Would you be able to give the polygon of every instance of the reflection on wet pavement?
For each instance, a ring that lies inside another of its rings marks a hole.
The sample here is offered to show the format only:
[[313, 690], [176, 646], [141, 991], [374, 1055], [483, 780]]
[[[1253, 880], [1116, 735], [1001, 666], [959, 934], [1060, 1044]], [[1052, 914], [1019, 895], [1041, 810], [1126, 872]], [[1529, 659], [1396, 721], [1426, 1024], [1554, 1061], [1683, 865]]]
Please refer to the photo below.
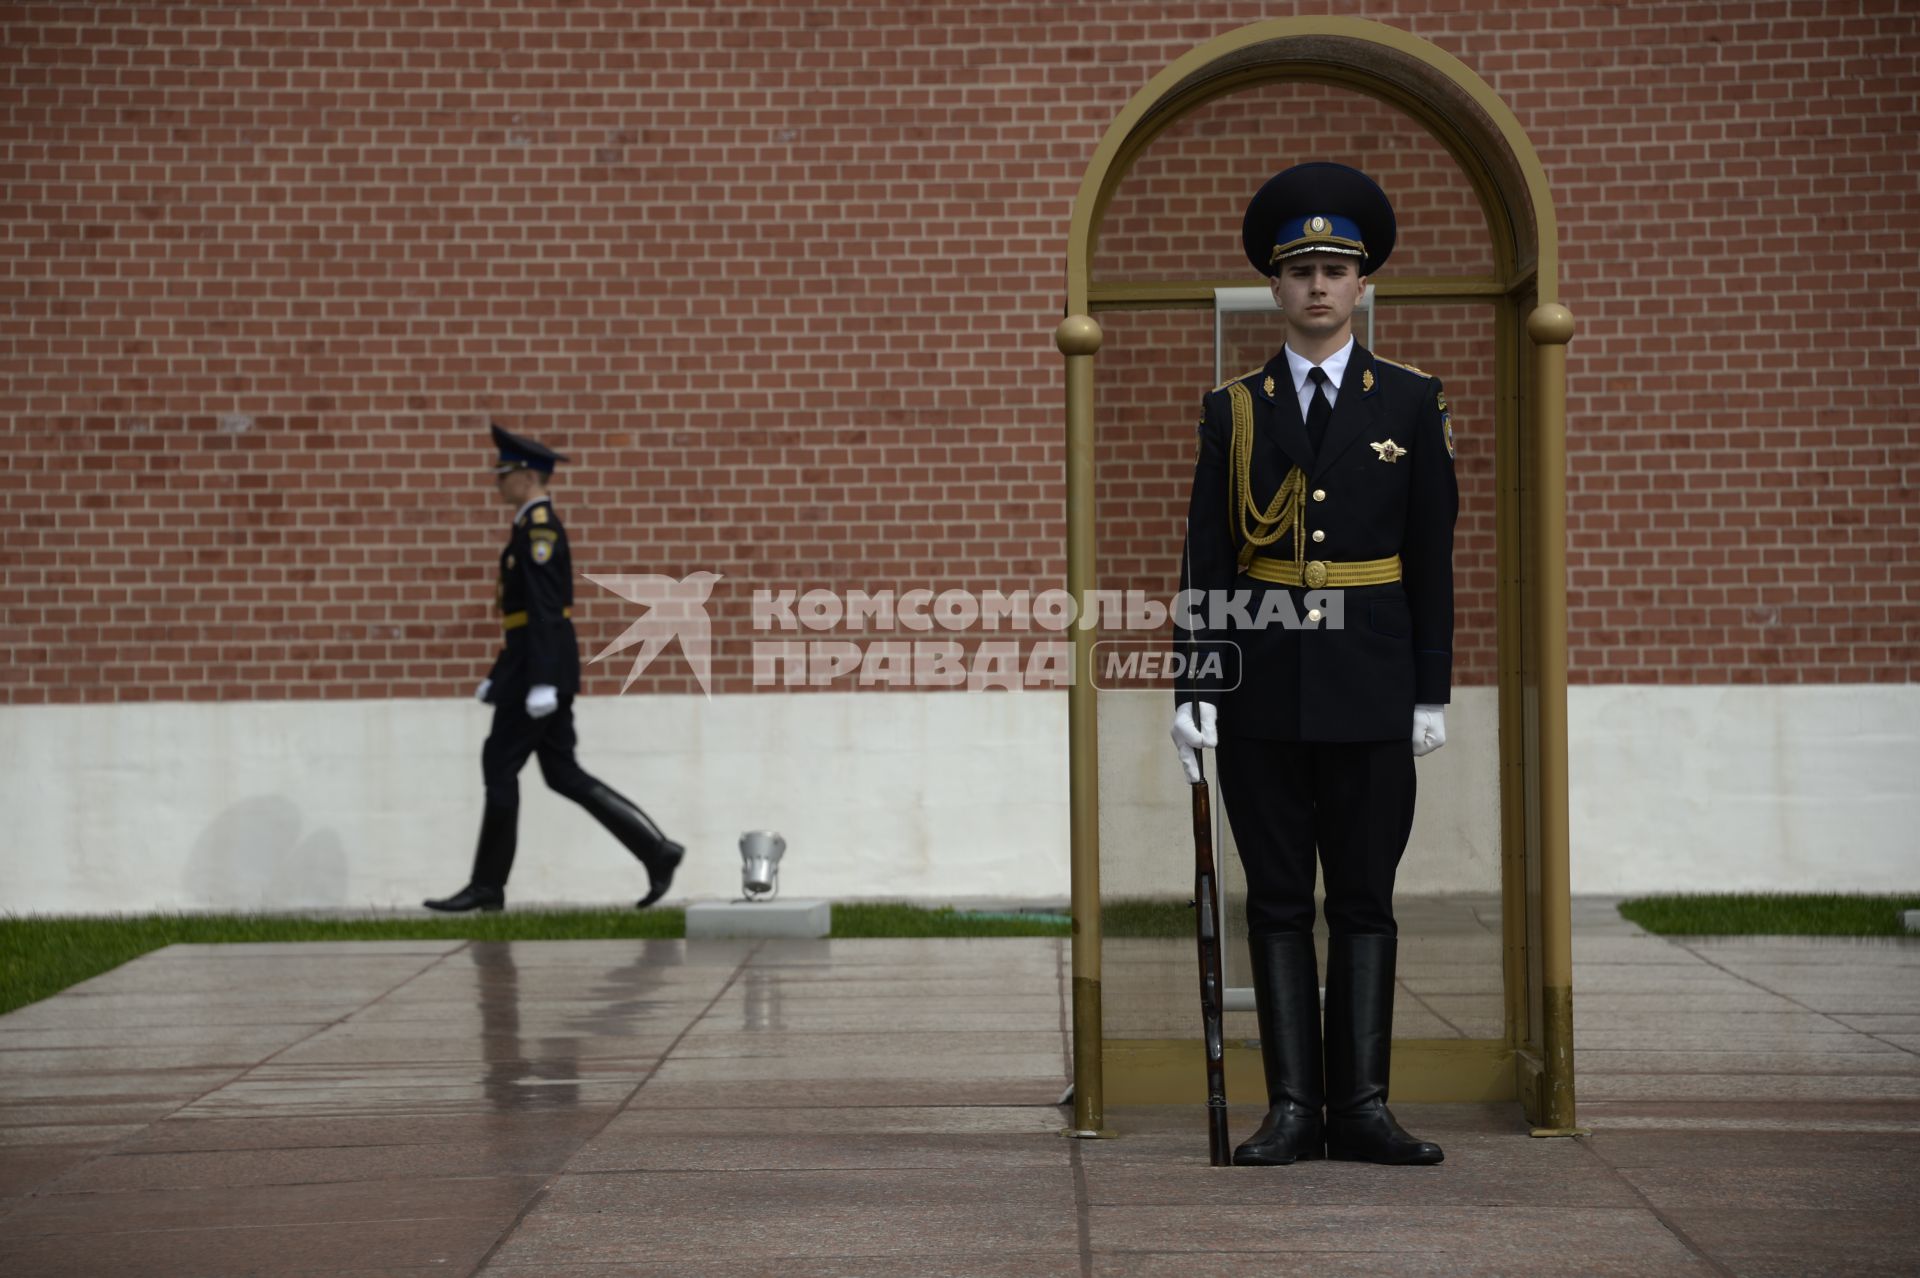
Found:
[[[1321, 1272], [1761, 1273], [1823, 1267], [1898, 1273], [1920, 1239], [1908, 1207], [1920, 1185], [1906, 1152], [1920, 1129], [1920, 945], [1755, 940], [1677, 944], [1646, 936], [1597, 908], [1576, 921], [1577, 1025], [1584, 1141], [1529, 1141], [1515, 1106], [1404, 1106], [1402, 1118], [1447, 1145], [1446, 1165], [1409, 1171], [1322, 1163], [1274, 1172], [1212, 1171], [1195, 1110], [1109, 1110], [1120, 1140], [1071, 1143], [1056, 1136], [1068, 1067], [1066, 942], [1060, 940], [425, 942], [170, 947], [0, 1019], [0, 1272], [16, 1275], [405, 1272], [571, 1275], [711, 1272], [806, 1274], [1182, 1272], [1305, 1267]], [[1421, 914], [1402, 978], [1407, 1024], [1470, 1036], [1499, 1002], [1497, 928], [1454, 902]], [[1109, 947], [1109, 1024], [1191, 1033], [1189, 946], [1175, 960], [1144, 943]]]

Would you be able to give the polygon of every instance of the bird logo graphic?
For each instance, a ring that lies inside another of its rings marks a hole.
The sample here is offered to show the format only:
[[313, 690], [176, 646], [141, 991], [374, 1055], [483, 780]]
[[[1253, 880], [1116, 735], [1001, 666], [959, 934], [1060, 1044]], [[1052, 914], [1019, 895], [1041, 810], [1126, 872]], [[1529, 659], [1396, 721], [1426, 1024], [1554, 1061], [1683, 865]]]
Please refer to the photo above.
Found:
[[621, 691], [625, 692], [675, 637], [701, 688], [710, 698], [712, 658], [711, 623], [704, 606], [722, 575], [702, 570], [678, 579], [659, 574], [585, 575], [586, 579], [647, 610], [643, 615], [590, 660], [590, 665], [637, 644], [639, 648]]

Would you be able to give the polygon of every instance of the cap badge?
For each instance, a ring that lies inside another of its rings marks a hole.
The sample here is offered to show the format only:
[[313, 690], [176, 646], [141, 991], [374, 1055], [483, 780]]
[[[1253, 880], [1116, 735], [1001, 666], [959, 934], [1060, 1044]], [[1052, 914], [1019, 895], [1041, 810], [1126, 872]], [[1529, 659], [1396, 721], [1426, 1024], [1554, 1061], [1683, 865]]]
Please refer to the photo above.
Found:
[[1319, 216], [1315, 216], [1309, 220], [1306, 226], [1306, 233], [1311, 236], [1325, 236], [1329, 230], [1329, 224], [1326, 218]]

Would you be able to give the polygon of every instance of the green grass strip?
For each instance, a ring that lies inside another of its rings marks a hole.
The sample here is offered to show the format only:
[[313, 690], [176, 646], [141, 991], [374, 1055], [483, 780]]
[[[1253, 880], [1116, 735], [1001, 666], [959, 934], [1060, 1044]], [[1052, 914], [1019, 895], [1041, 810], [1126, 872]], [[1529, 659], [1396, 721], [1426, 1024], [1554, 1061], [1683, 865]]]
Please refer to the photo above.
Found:
[[1195, 938], [1195, 911], [1186, 898], [1114, 898], [1102, 902], [1102, 928], [1104, 936], [1127, 938]]
[[[685, 933], [684, 912], [677, 909], [587, 911], [509, 911], [441, 917], [338, 918], [264, 914], [167, 914], [120, 916], [0, 916], [0, 1014], [47, 997], [154, 950], [173, 944], [195, 944], [389, 940], [580, 940], [681, 938]], [[1066, 936], [1071, 927], [1052, 914], [975, 916], [961, 911], [905, 905], [847, 903], [834, 905], [834, 937]]]
[[1720, 895], [1660, 895], [1631, 898], [1619, 904], [1620, 915], [1649, 932], [1664, 935], [1727, 936], [1772, 936], [1795, 935], [1861, 937], [1906, 935], [1901, 918], [1902, 911], [1920, 909], [1920, 895], [1789, 894], [1724, 894]]
[[946, 937], [1019, 937], [1071, 935], [1071, 922], [1060, 922], [1057, 915], [1037, 912], [1030, 920], [1003, 913], [975, 913], [945, 908], [931, 909], [908, 905], [835, 902], [832, 908], [832, 935], [835, 939], [856, 938]]
[[114, 916], [44, 916], [0, 917], [0, 1013], [44, 998], [151, 951], [172, 944], [393, 940], [551, 940], [667, 938], [684, 936], [684, 913], [673, 909], [642, 911], [625, 910], [551, 912], [521, 911], [444, 917], [336, 918], [262, 914], [169, 914]]

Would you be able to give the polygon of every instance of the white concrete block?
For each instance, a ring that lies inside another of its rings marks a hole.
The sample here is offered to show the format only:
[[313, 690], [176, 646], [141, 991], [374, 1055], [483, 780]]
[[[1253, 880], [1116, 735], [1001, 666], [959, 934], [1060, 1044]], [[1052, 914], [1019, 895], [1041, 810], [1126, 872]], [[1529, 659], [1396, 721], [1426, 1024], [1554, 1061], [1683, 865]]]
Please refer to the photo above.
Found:
[[827, 901], [815, 899], [776, 899], [769, 901], [698, 902], [686, 907], [686, 938], [691, 939], [764, 938], [824, 939], [831, 934], [831, 905]]

